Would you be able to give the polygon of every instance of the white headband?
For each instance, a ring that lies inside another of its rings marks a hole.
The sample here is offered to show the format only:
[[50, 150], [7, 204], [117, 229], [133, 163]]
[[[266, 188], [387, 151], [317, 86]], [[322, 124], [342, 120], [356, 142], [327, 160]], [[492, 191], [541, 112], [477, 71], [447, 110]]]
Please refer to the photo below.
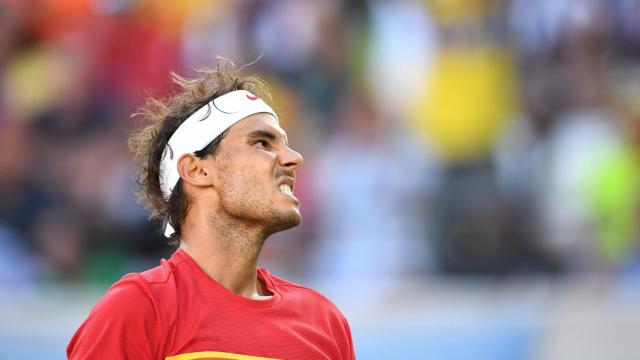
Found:
[[[198, 110], [180, 125], [169, 140], [162, 155], [160, 167], [160, 184], [164, 196], [167, 201], [180, 178], [177, 167], [178, 160], [185, 154], [192, 154], [204, 148], [226, 130], [239, 121], [251, 115], [259, 113], [267, 113], [273, 115], [277, 122], [278, 117], [270, 106], [253, 94], [244, 90], [237, 90], [223, 95], [213, 100]], [[170, 237], [175, 231], [168, 221], [164, 236]]]

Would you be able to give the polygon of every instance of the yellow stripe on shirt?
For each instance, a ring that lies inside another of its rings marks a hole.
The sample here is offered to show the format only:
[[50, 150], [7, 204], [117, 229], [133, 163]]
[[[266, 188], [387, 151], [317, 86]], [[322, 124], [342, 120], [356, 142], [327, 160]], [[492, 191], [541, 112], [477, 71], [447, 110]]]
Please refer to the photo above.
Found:
[[183, 354], [173, 355], [165, 358], [165, 360], [188, 360], [201, 359], [214, 358], [221, 359], [244, 360], [276, 360], [278, 359], [262, 357], [246, 355], [223, 352], [211, 351], [203, 351], [201, 352], [185, 353]]

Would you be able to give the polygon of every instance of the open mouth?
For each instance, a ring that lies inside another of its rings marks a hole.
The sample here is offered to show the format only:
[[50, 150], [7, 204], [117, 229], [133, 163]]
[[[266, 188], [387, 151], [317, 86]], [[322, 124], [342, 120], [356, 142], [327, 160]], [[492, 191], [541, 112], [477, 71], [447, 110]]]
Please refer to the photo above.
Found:
[[279, 191], [284, 194], [286, 195], [293, 196], [293, 194], [291, 186], [286, 184], [283, 184], [279, 186]]

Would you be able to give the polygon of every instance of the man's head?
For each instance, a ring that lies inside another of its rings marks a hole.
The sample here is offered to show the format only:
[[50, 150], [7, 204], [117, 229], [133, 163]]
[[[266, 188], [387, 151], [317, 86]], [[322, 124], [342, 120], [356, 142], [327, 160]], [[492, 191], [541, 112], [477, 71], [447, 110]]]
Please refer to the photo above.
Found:
[[[140, 197], [151, 212], [151, 217], [160, 218], [171, 224], [175, 232], [169, 236], [171, 243], [179, 243], [182, 227], [191, 209], [195, 207], [201, 212], [204, 208], [211, 220], [224, 219], [239, 221], [258, 227], [267, 234], [286, 229], [298, 224], [300, 220], [298, 200], [289, 193], [288, 186], [293, 188], [294, 171], [302, 162], [301, 156], [288, 147], [286, 134], [266, 104], [267, 111], [257, 106], [254, 114], [245, 117], [241, 116], [218, 131], [211, 132], [216, 137], [201, 148], [174, 154], [174, 150], [181, 141], [187, 148], [192, 145], [189, 134], [189, 124], [203, 125], [199, 117], [195, 123], [193, 117], [199, 109], [206, 108], [207, 116], [206, 122], [214, 127], [216, 120], [223, 122], [226, 111], [215, 106], [222, 100], [246, 95], [249, 100], [254, 99], [253, 94], [262, 99], [269, 99], [268, 88], [265, 83], [254, 77], [240, 77], [233, 71], [223, 70], [218, 66], [218, 70], [201, 70], [202, 79], [188, 80], [173, 74], [173, 79], [183, 90], [163, 101], [151, 99], [138, 115], [143, 116], [151, 124], [130, 138], [130, 145], [142, 164], [139, 180], [141, 186]], [[219, 111], [219, 116], [211, 112], [212, 107]], [[175, 155], [170, 162], [166, 160], [169, 155]], [[209, 131], [206, 126], [197, 131]], [[172, 170], [174, 181], [168, 175]]]

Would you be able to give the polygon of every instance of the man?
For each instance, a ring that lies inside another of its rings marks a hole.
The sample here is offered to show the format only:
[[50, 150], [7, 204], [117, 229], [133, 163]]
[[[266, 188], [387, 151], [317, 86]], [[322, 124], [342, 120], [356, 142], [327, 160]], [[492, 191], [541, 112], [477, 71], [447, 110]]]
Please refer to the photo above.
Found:
[[130, 144], [143, 166], [140, 174], [141, 196], [153, 216], [165, 219], [165, 235], [179, 247], [169, 260], [162, 260], [160, 266], [141, 273], [128, 274], [110, 288], [72, 338], [67, 350], [68, 358], [75, 359], [349, 359], [355, 358], [348, 322], [331, 302], [315, 291], [281, 279], [258, 267], [257, 262], [263, 242], [272, 234], [295, 226], [300, 222], [299, 202], [294, 195], [295, 171], [303, 162], [302, 156], [289, 147], [286, 132], [279, 126], [277, 114], [262, 100], [268, 97], [265, 84], [256, 78], [243, 78], [219, 66], [216, 71], [202, 71], [203, 79], [188, 80], [174, 74], [173, 79], [183, 90], [165, 101], [150, 100], [140, 114], [152, 123], [131, 138]]

